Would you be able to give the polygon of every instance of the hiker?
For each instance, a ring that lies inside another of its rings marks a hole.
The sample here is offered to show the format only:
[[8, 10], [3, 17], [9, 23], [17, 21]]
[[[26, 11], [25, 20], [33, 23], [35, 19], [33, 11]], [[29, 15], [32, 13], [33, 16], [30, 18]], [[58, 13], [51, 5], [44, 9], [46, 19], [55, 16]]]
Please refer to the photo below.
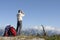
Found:
[[10, 25], [7, 25], [5, 29], [4, 35], [2, 36], [16, 36], [16, 31], [14, 27]]
[[25, 14], [20, 10], [18, 10], [17, 19], [17, 28], [16, 29], [17, 35], [20, 35], [21, 34], [22, 24], [22, 18]]

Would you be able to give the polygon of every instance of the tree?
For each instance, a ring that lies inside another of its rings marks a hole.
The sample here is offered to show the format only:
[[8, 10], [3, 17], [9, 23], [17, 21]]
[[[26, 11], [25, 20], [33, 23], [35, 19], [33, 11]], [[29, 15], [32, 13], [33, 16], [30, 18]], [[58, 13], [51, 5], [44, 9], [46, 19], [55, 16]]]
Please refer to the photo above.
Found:
[[46, 33], [43, 25], [41, 25], [43, 29], [43, 36], [46, 36]]

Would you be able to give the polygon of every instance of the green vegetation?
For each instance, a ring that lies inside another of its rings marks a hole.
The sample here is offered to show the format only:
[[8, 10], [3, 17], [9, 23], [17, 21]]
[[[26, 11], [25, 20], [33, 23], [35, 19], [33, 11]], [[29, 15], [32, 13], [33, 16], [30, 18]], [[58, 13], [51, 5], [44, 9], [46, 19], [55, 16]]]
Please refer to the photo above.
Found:
[[46, 40], [60, 40], [60, 35], [52, 35], [54, 36], [46, 37]]
[[28, 40], [28, 39], [32, 40], [36, 38], [36, 40], [40, 38], [47, 40], [60, 40], [60, 35], [56, 35], [50, 36], [40, 36], [39, 34], [37, 35], [33, 35], [35, 36], [31, 35], [29, 36], [23, 35], [12, 37], [0, 37], [0, 40], [11, 40], [9, 39], [14, 40], [19, 40], [17, 39], [22, 40]]
[[60, 40], [60, 35], [56, 35], [50, 36], [41, 36], [37, 35], [37, 37], [44, 38], [46, 40]]

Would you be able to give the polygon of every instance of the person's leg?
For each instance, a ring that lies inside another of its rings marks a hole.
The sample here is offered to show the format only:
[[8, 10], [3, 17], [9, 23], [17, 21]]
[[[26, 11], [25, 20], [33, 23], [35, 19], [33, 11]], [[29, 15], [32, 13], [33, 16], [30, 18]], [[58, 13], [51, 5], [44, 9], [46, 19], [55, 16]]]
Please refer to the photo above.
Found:
[[16, 32], [17, 30], [17, 35], [20, 35], [22, 26], [22, 21], [18, 21], [17, 23], [17, 27]]

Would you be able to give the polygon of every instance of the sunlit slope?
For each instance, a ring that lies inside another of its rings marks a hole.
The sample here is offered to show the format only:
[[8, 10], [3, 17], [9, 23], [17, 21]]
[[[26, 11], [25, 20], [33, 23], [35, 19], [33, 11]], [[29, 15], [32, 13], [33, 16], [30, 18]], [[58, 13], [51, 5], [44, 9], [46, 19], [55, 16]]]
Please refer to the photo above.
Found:
[[35, 36], [17, 36], [15, 37], [0, 37], [0, 40], [44, 40], [44, 38], [40, 38]]

